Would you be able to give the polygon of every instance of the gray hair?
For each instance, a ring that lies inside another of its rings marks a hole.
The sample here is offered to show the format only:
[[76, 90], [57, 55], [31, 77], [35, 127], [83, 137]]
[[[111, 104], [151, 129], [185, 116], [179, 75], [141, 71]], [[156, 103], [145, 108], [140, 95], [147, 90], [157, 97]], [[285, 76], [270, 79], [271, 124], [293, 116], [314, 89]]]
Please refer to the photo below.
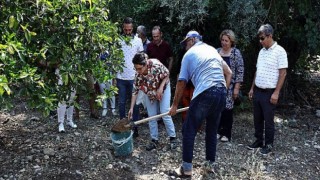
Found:
[[145, 26], [141, 25], [137, 27], [137, 33], [140, 34], [140, 33], [144, 36], [146, 36], [146, 30]]
[[261, 26], [260, 27], [258, 31], [258, 35], [263, 34], [263, 33], [268, 36], [271, 35], [273, 35], [274, 29], [273, 31], [273, 27], [269, 24], [265, 24]]

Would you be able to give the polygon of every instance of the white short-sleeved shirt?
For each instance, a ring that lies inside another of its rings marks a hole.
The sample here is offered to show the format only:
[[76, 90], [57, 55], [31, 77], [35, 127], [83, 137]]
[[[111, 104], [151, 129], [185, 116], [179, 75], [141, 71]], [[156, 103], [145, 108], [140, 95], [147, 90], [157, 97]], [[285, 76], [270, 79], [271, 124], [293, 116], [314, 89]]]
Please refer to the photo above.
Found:
[[130, 42], [131, 43], [126, 44], [125, 40], [121, 41], [121, 46], [122, 52], [123, 50], [125, 64], [124, 65], [123, 72], [121, 72], [117, 73], [117, 77], [118, 79], [127, 80], [134, 80], [135, 76], [135, 72], [134, 67], [132, 61], [136, 53], [144, 51], [142, 41], [141, 39], [135, 36], [133, 36]]
[[269, 88], [276, 88], [277, 82], [278, 84], [279, 73], [279, 69], [289, 68], [288, 67], [288, 63], [287, 54], [283, 47], [282, 47], [275, 42], [270, 48], [266, 49], [267, 48], [262, 48], [259, 53], [256, 68], [257, 68], [255, 81], [255, 85], [260, 88], [264, 89]]
[[223, 60], [216, 50], [216, 49], [202, 42], [198, 42], [187, 51], [183, 58], [181, 65], [181, 70], [179, 75], [179, 79], [187, 82], [190, 78], [193, 84], [194, 84], [195, 88], [192, 99], [194, 99], [198, 95], [204, 91], [216, 85], [221, 84], [226, 85], [223, 70], [222, 63], [223, 65]]

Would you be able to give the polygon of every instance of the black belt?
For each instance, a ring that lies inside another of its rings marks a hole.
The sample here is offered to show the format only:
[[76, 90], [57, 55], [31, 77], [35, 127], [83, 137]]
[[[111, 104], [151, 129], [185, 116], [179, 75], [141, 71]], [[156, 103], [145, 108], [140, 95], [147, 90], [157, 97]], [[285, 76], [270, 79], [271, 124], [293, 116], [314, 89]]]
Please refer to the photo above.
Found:
[[262, 92], [274, 92], [275, 88], [269, 88], [263, 89], [256, 86], [255, 85], [255, 90]]

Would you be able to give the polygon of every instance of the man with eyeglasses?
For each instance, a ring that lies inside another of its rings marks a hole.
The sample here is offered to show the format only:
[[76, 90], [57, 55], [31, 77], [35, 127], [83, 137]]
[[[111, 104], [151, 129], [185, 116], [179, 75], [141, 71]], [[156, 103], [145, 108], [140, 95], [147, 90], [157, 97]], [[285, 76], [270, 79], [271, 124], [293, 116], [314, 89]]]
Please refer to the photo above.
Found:
[[274, 117], [276, 105], [278, 102], [280, 91], [282, 87], [285, 80], [286, 74], [286, 70], [288, 67], [288, 63], [287, 54], [284, 48], [277, 44], [277, 43], [273, 38], [273, 27], [269, 24], [265, 24], [260, 27], [258, 31], [259, 41], [263, 47], [260, 51], [258, 57], [256, 68], [257, 68], [254, 77], [253, 82], [249, 94], [249, 99], [253, 99], [254, 113], [254, 121], [255, 133], [256, 141], [252, 144], [248, 146], [248, 149], [252, 150], [256, 148], [261, 148], [260, 151], [261, 154], [266, 155], [271, 152], [273, 147], [275, 127], [274, 126]]

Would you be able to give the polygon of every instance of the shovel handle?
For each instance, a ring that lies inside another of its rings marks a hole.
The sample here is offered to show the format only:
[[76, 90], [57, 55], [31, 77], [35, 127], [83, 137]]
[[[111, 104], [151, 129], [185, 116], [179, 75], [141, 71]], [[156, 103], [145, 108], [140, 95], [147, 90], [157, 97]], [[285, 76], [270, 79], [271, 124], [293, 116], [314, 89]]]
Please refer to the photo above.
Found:
[[[168, 115], [169, 112], [164, 113], [160, 114], [157, 115], [142, 119], [143, 120], [136, 121], [132, 123], [135, 125], [136, 125], [144, 123], [154, 119], [162, 117]], [[183, 108], [177, 109], [176, 113], [178, 113], [186, 111], [190, 108], [188, 107]]]

